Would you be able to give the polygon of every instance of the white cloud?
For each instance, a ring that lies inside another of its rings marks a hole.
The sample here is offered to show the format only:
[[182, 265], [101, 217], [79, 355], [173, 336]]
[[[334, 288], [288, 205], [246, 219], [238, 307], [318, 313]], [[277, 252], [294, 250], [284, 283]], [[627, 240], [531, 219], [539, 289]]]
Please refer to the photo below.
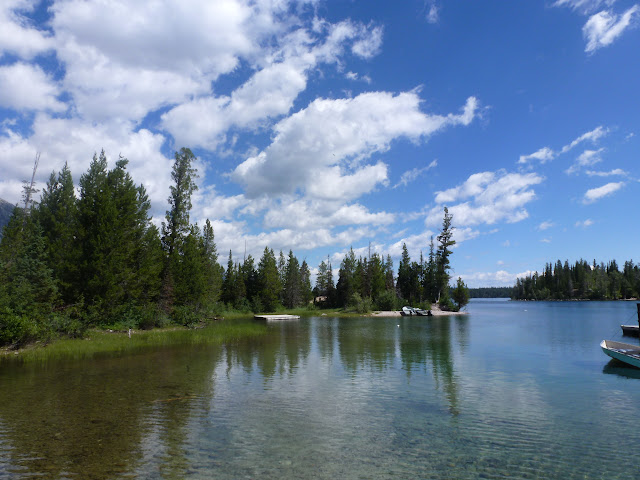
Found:
[[492, 272], [477, 272], [459, 275], [467, 285], [472, 288], [487, 287], [514, 286], [518, 278], [522, 278], [532, 274], [535, 272], [528, 271], [515, 274], [502, 270]]
[[30, 59], [39, 54], [47, 51], [53, 48], [54, 44], [48, 32], [38, 30], [30, 26], [30, 22], [24, 14], [33, 11], [36, 2], [28, 0], [3, 0], [0, 6], [0, 58], [5, 53], [11, 53], [25, 59]]
[[437, 166], [437, 160], [433, 160], [429, 165], [421, 168], [415, 168], [410, 170], [403, 173], [398, 183], [393, 187], [394, 189], [400, 186], [405, 186], [414, 181], [425, 172]]
[[[415, 92], [407, 92], [396, 95], [385, 92], [369, 92], [350, 99], [317, 99], [306, 108], [281, 121], [274, 127], [275, 135], [272, 143], [265, 150], [241, 163], [230, 177], [245, 186], [249, 196], [290, 194], [298, 190], [304, 191], [313, 196], [333, 198], [355, 198], [352, 187], [360, 194], [370, 191], [376, 185], [387, 181], [386, 165], [379, 163], [362, 167], [360, 163], [375, 153], [388, 150], [392, 141], [402, 137], [418, 141], [450, 125], [466, 125], [473, 119], [477, 106], [477, 99], [469, 97], [462, 114], [442, 116], [424, 114], [420, 109], [421, 101]], [[328, 179], [335, 183], [333, 187], [329, 185]]]
[[618, 168], [607, 172], [603, 171], [599, 171], [587, 170], [585, 173], [589, 176], [605, 177], [612, 176], [628, 176], [628, 172]]
[[601, 155], [605, 148], [601, 148], [597, 150], [586, 150], [579, 155], [574, 164], [571, 165], [566, 171], [567, 174], [573, 174], [577, 172], [584, 167], [592, 166], [602, 161]]
[[[435, 248], [437, 248], [437, 242], [436, 238], [437, 234], [429, 229], [419, 234], [412, 235], [405, 237], [389, 246], [386, 252], [394, 258], [397, 258], [401, 257], [403, 244], [406, 244], [408, 250], [414, 257], [419, 257], [419, 252], [422, 251], [425, 258], [428, 256], [430, 242], [433, 235]], [[418, 258], [414, 258], [417, 262]]]
[[[352, 45], [352, 52], [357, 55], [366, 59], [371, 58], [379, 53], [382, 42], [383, 31], [382, 27], [375, 27], [370, 30], [370, 35], [359, 35], [362, 37]], [[364, 27], [360, 27], [363, 32], [364, 32]]]
[[552, 5], [556, 7], [561, 7], [565, 6], [584, 14], [594, 11], [599, 8], [603, 5], [610, 6], [614, 4], [616, 0], [558, 0]]
[[438, 23], [439, 19], [439, 7], [434, 3], [429, 6], [429, 10], [426, 16], [427, 22], [431, 24], [435, 24]]
[[539, 241], [542, 243], [546, 243], [548, 244], [552, 243], [552, 239], [549, 237], [545, 237], [547, 238], [543, 238]]
[[270, 208], [264, 216], [264, 228], [288, 228], [299, 230], [347, 226], [348, 225], [387, 225], [395, 222], [395, 215], [384, 212], [372, 213], [365, 207], [359, 204], [345, 205], [335, 202], [330, 202], [319, 200], [310, 201], [302, 199], [283, 198]]
[[19, 62], [11, 65], [0, 65], [0, 106], [18, 110], [49, 110], [58, 112], [66, 110], [66, 106], [56, 98], [60, 95], [60, 87], [37, 66]]
[[538, 225], [537, 230], [542, 231], [546, 230], [555, 226], [556, 225], [552, 222], [548, 221], [545, 221]]
[[583, 199], [583, 203], [588, 204], [592, 203], [600, 199], [613, 194], [624, 186], [624, 182], [612, 182], [607, 184], [600, 187], [588, 190], [585, 194]]
[[593, 130], [585, 133], [580, 136], [562, 148], [560, 153], [565, 153], [569, 151], [578, 145], [583, 142], [588, 141], [595, 143], [600, 139], [604, 137], [609, 133], [609, 129], [601, 126], [598, 126]]
[[595, 223], [594, 221], [590, 219], [587, 219], [583, 221], [578, 221], [575, 223], [575, 227], [584, 228], [590, 227], [591, 226]]
[[627, 29], [634, 26], [634, 22], [640, 9], [640, 5], [635, 5], [630, 8], [620, 15], [616, 14], [611, 11], [602, 11], [591, 16], [583, 27], [583, 34], [587, 42], [585, 52], [592, 53], [601, 48], [612, 44]]
[[[356, 40], [369, 41], [372, 37], [376, 37], [375, 28], [369, 29], [361, 25], [346, 21], [334, 25], [324, 22], [320, 32], [328, 31], [327, 37], [323, 40], [302, 29], [294, 31], [280, 39], [279, 49], [269, 55], [271, 63], [261, 67], [248, 81], [239, 87], [229, 96], [205, 96], [180, 104], [162, 116], [162, 124], [174, 137], [178, 144], [186, 144], [214, 149], [225, 140], [225, 133], [230, 127], [253, 128], [262, 121], [289, 113], [298, 95], [306, 89], [308, 71], [322, 63], [331, 63], [338, 62], [348, 42]], [[350, 72], [346, 77], [357, 80], [357, 74]], [[199, 119], [194, 126], [193, 118]], [[371, 80], [363, 76], [364, 81]]]
[[[461, 185], [443, 192], [436, 192], [436, 202], [440, 204], [429, 211], [426, 220], [426, 225], [436, 225], [441, 221], [443, 204], [448, 204], [449, 213], [454, 216], [454, 224], [460, 226], [471, 226], [483, 224], [489, 225], [504, 221], [508, 223], [515, 223], [528, 217], [528, 211], [523, 207], [535, 199], [535, 192], [531, 187], [542, 182], [544, 178], [534, 173], [525, 174], [500, 172], [484, 172], [472, 175]], [[454, 205], [449, 203], [468, 199], [468, 201]]]
[[[142, 128], [134, 133], [130, 124], [123, 122], [90, 125], [79, 119], [57, 119], [43, 113], [36, 115], [33, 125], [33, 134], [27, 138], [7, 128], [0, 137], [0, 169], [3, 173], [0, 183], [0, 190], [5, 191], [7, 179], [26, 179], [30, 177], [35, 153], [42, 152], [37, 177], [41, 187], [52, 171], [59, 171], [67, 161], [76, 182], [81, 174], [85, 172], [94, 153], [104, 149], [112, 167], [114, 160], [121, 154], [129, 159], [128, 169], [135, 180], [143, 183], [158, 213], [163, 214], [170, 183], [171, 161], [159, 152], [166, 138]], [[14, 202], [19, 198], [19, 192], [15, 192], [12, 196], [2, 198]]]
[[529, 160], [534, 159], [539, 160], [541, 164], [546, 163], [551, 160], [555, 157], [555, 153], [549, 147], [544, 147], [531, 154], [527, 155], [521, 155], [518, 161], [518, 164], [525, 164], [529, 162]]
[[[229, 107], [236, 106], [235, 115], [267, 115], [275, 109], [279, 113], [286, 110], [306, 81], [301, 75], [315, 60], [305, 58], [314, 42], [291, 13], [289, 1], [267, 1], [221, 0], [213, 2], [208, 0], [148, 2], [64, 0], [56, 3], [51, 7], [58, 57], [66, 64], [65, 87], [72, 95], [78, 112], [87, 118], [101, 120], [117, 116], [138, 121], [152, 110], [193, 100], [199, 106], [198, 101], [212, 94], [211, 85], [219, 76], [234, 71], [242, 61], [257, 72], [244, 87], [237, 90], [233, 99], [210, 97], [213, 102], [229, 101]], [[342, 37], [355, 41], [373, 36], [367, 27], [344, 21], [346, 32]], [[311, 54], [332, 62], [345, 46], [327, 39], [323, 50]], [[174, 127], [190, 113], [203, 113], [207, 110], [187, 111], [170, 126]], [[197, 144], [207, 144], [205, 137]], [[235, 119], [246, 123], [252, 119]], [[291, 59], [298, 59], [298, 64], [292, 63]]]

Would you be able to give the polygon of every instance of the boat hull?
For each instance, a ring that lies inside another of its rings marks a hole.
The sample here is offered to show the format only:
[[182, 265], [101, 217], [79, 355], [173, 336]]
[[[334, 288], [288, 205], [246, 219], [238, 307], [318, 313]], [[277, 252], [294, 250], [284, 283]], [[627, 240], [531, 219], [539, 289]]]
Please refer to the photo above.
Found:
[[621, 325], [621, 327], [623, 335], [629, 336], [633, 336], [637, 337], [640, 336], [640, 328], [639, 326], [631, 325]]
[[600, 345], [604, 353], [610, 357], [640, 369], [640, 347], [624, 343], [607, 340], [603, 340]]

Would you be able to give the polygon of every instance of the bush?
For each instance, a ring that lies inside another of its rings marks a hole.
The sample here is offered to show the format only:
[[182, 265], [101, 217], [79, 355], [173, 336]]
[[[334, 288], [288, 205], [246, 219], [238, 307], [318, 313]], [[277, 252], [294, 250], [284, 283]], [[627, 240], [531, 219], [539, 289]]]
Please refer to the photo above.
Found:
[[375, 302], [376, 306], [376, 309], [386, 311], [392, 311], [397, 310], [398, 306], [398, 300], [397, 296], [393, 290], [387, 290], [379, 295]]
[[196, 307], [192, 306], [176, 306], [173, 310], [172, 315], [172, 319], [174, 323], [188, 327], [193, 328], [199, 323], [202, 318], [200, 313]]
[[55, 313], [50, 316], [50, 330], [52, 334], [61, 335], [73, 338], [82, 338], [87, 330], [87, 326], [82, 322], [80, 318], [71, 311], [66, 311], [63, 313]]
[[0, 313], [0, 345], [14, 345], [19, 346], [23, 344], [37, 339], [40, 331], [38, 324], [24, 315], [17, 315], [10, 308], [5, 308]]
[[368, 297], [362, 298], [359, 293], [354, 293], [351, 297], [349, 303], [348, 310], [354, 311], [358, 313], [367, 313], [371, 311], [372, 307], [372, 300]]

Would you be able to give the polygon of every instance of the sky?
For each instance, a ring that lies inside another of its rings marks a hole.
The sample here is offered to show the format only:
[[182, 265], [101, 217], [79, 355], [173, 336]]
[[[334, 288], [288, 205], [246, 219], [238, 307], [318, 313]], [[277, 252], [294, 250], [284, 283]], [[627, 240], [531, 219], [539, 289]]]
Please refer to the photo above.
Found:
[[159, 226], [166, 212], [174, 153], [187, 146], [197, 155], [198, 190], [193, 199], [192, 222], [212, 221], [221, 262], [226, 264], [229, 249], [238, 261], [248, 253], [259, 259], [265, 246], [294, 254], [313, 268], [329, 257], [336, 274], [345, 252], [391, 254], [396, 268], [404, 243], [413, 261], [428, 253], [430, 238], [440, 233], [445, 206], [453, 216], [455, 248], [451, 257], [452, 277], [461, 277], [469, 287], [514, 285], [515, 279], [559, 260], [618, 261], [639, 260], [635, 247], [640, 231], [636, 218], [640, 185], [640, 2], [623, 0], [469, 1], [464, 0], [340, 1], [320, 0], [3, 0], [0, 4], [0, 197], [13, 203], [20, 201], [22, 182], [30, 178], [36, 153], [40, 153], [36, 188], [43, 188], [50, 174], [68, 164], [77, 183], [95, 154], [104, 149], [111, 167], [122, 154], [135, 181], [144, 184], [152, 202], [153, 221]]

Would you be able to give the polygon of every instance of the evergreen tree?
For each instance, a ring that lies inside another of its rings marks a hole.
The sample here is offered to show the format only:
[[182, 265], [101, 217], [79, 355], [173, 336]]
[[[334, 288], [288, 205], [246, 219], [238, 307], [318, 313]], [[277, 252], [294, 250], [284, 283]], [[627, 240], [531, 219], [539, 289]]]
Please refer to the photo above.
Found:
[[41, 227], [45, 241], [46, 258], [56, 280], [64, 303], [69, 304], [77, 301], [78, 292], [74, 287], [80, 256], [79, 245], [77, 239], [77, 203], [72, 176], [67, 163], [58, 174], [52, 173], [46, 186], [42, 193], [41, 200], [34, 212], [34, 217]]
[[436, 271], [436, 287], [439, 299], [442, 295], [447, 293], [449, 280], [450, 261], [449, 258], [452, 252], [451, 248], [456, 242], [452, 238], [454, 228], [451, 223], [453, 215], [449, 214], [447, 207], [444, 207], [444, 213], [443, 224], [441, 232], [437, 237], [438, 243]]
[[336, 301], [338, 306], [345, 307], [347, 306], [352, 296], [356, 291], [356, 284], [355, 280], [357, 261], [352, 247], [342, 260], [338, 274], [338, 280], [336, 288]]
[[170, 188], [171, 193], [168, 199], [170, 208], [166, 213], [166, 223], [163, 221], [162, 228], [163, 243], [170, 258], [173, 255], [175, 250], [180, 248], [181, 241], [186, 237], [189, 232], [190, 227], [189, 214], [192, 207], [191, 196], [197, 188], [195, 181], [197, 177], [197, 169], [192, 165], [196, 159], [190, 149], [183, 147], [180, 151], [175, 153], [175, 160], [173, 165], [171, 177], [174, 183]]
[[457, 283], [455, 287], [452, 292], [452, 297], [453, 301], [457, 304], [457, 309], [459, 310], [465, 306], [469, 301], [469, 291], [468, 289], [460, 277], [458, 277]]
[[283, 291], [284, 301], [284, 306], [288, 308], [294, 308], [302, 304], [302, 286], [299, 262], [291, 250], [290, 250], [285, 270], [285, 279]]
[[300, 268], [300, 275], [301, 291], [302, 303], [307, 306], [313, 299], [313, 295], [311, 285], [311, 273], [308, 265], [305, 259], [303, 261]]
[[274, 311], [279, 307], [280, 294], [282, 287], [280, 281], [275, 254], [273, 250], [266, 246], [258, 266], [258, 275], [260, 288], [259, 297], [261, 304], [267, 313]]
[[398, 269], [397, 287], [399, 291], [401, 298], [410, 302], [412, 301], [411, 289], [412, 277], [411, 266], [411, 261], [406, 244], [403, 242], [402, 250], [402, 254]]

